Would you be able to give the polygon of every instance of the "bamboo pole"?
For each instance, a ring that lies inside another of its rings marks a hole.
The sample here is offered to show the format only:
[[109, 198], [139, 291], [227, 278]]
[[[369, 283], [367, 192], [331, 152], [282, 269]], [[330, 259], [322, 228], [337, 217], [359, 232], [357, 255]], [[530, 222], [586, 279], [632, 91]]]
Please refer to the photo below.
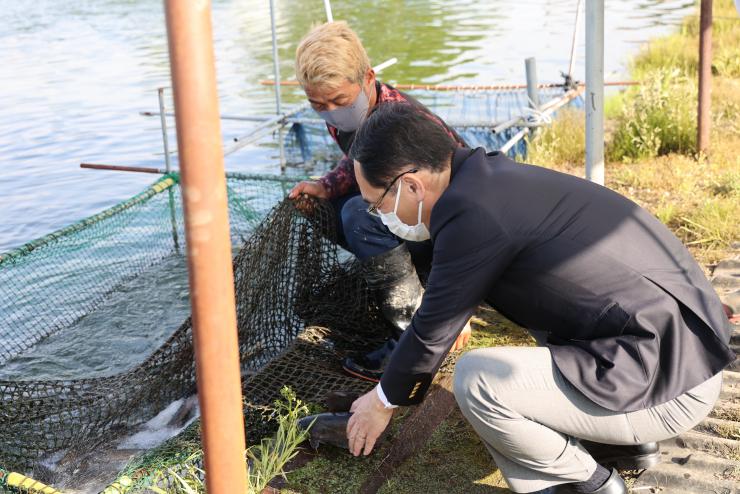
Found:
[[697, 149], [700, 153], [705, 154], [709, 152], [710, 144], [711, 116], [711, 82], [712, 76], [711, 71], [712, 49], [712, 0], [701, 0], [700, 16], [700, 36], [699, 59], [698, 109], [697, 122]]
[[197, 384], [202, 421], [202, 440], [205, 456], [206, 485], [209, 494], [223, 494], [246, 493], [247, 486], [240, 372], [227, 200], [217, 93], [209, 0], [188, 1], [166, 0], [165, 7], [174, 98], [185, 221], [187, 253], [191, 296]]

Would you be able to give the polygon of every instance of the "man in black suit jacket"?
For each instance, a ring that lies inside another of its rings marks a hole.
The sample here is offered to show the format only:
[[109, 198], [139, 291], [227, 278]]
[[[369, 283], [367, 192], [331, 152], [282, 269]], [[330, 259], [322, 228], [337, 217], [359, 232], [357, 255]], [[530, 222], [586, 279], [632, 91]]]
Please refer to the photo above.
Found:
[[[388, 104], [378, 108], [357, 132], [351, 153], [360, 190], [369, 207], [398, 237], [432, 238], [434, 259], [422, 303], [400, 340], [377, 388], [355, 401], [347, 431], [351, 452], [368, 454], [390, 418], [393, 406], [419, 404], [461, 327], [483, 300], [525, 328], [547, 335], [544, 347], [481, 349], [463, 356], [456, 368], [455, 394], [461, 409], [485, 443], [514, 492], [552, 492], [556, 485], [567, 484], [571, 492], [626, 493], [616, 471], [609, 472], [593, 458], [604, 458], [603, 449], [591, 455], [579, 439], [626, 446], [662, 440], [689, 429], [709, 413], [719, 393], [722, 369], [736, 357], [729, 347], [729, 325], [720, 302], [701, 270], [680, 241], [652, 215], [617, 193], [582, 179], [534, 166], [518, 164], [499, 153], [457, 148], [445, 133], [407, 105]], [[641, 456], [654, 459], [658, 452], [650, 450]]]

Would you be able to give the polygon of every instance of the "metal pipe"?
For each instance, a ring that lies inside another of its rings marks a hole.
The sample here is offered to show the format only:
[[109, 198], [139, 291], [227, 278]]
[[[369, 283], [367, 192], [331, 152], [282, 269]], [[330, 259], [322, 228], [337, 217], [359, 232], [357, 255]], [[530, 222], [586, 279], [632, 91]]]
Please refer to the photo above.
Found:
[[101, 164], [85, 163], [81, 163], [79, 167], [86, 169], [106, 170], [115, 171], [137, 172], [141, 173], [162, 174], [167, 173], [167, 170], [163, 169], [144, 167]]
[[[431, 85], [409, 84], [395, 84], [394, 88], [402, 90], [447, 91], [497, 91], [518, 90], [527, 88], [527, 84], [509, 84], [487, 85]], [[638, 81], [610, 81], [604, 83], [604, 86], [633, 86], [642, 84]], [[540, 89], [559, 88], [567, 87], [560, 83], [541, 83], [536, 86]], [[281, 86], [300, 86], [297, 81], [288, 80], [279, 82]], [[261, 80], [259, 84], [268, 86], [276, 84], [271, 80]], [[584, 82], [578, 82], [576, 86], [585, 86]]]
[[[582, 92], [583, 88], [577, 88], [569, 91], [562, 96], [551, 100], [540, 106], [540, 115], [547, 116], [577, 97]], [[519, 115], [501, 123], [495, 126], [491, 129], [492, 133], [496, 134], [514, 126], [533, 126], [531, 122], [527, 121], [525, 116]], [[541, 124], [536, 124], [534, 126], [538, 126]]]
[[712, 14], [713, 0], [702, 0], [700, 9], [700, 32], [699, 65], [698, 102], [697, 129], [697, 151], [701, 154], [709, 153], [710, 141], [711, 119], [711, 92], [712, 76], [711, 71], [712, 49]]
[[165, 8], [179, 150], [192, 311], [192, 321], [198, 395], [200, 404], [207, 491], [211, 494], [228, 494], [247, 492], [247, 474], [239, 357], [226, 185], [221, 137], [209, 1], [165, 0]]
[[526, 135], [530, 132], [529, 128], [523, 128], [508, 141], [499, 149], [500, 152], [505, 154], [517, 143]]
[[604, 0], [587, 0], [586, 5], [586, 95], [585, 99], [586, 113], [586, 178], [598, 184], [604, 185], [604, 131], [603, 127], [604, 53]]
[[331, 4], [330, 0], [324, 0], [324, 4], [327, 20], [327, 22], [333, 22], [333, 17]]
[[[223, 114], [219, 117], [223, 120], [248, 121], [255, 121], [259, 122], [266, 121], [272, 117], [268, 115], [243, 116], [225, 115]], [[140, 111], [139, 114], [147, 117], [160, 116], [159, 112], [144, 111]], [[172, 112], [165, 112], [165, 116], [169, 117], [173, 117], [176, 115]]]
[[[171, 168], [170, 151], [169, 151], [167, 127], [164, 100], [164, 86], [157, 89], [158, 94], [159, 110], [165, 161], [166, 173], [171, 173]], [[177, 223], [175, 211], [174, 196], [172, 188], [168, 188], [168, 202], [172, 234], [175, 251], [179, 254], [180, 250], [177, 228]]]
[[397, 57], [393, 57], [373, 67], [373, 69], [376, 73], [376, 74], [381, 72], [386, 68], [391, 66], [397, 63], [398, 61]]
[[[239, 172], [226, 172], [225, 177], [240, 180], [274, 181], [278, 182], [293, 183], [310, 178], [307, 176], [288, 176], [264, 174], [247, 174]], [[165, 169], [142, 167], [137, 167], [103, 164], [95, 164], [81, 163], [80, 168], [100, 170], [130, 172], [134, 172], [156, 174], [166, 174]]]
[[170, 154], [168, 141], [166, 117], [165, 111], [164, 98], [164, 88], [160, 86], [157, 90], [158, 94], [159, 111], [160, 121], [163, 143], [164, 152], [166, 169], [168, 173], [171, 169]]
[[576, 5], [576, 14], [573, 35], [572, 39], [570, 57], [568, 73], [568, 79], [572, 81], [575, 64], [576, 49], [579, 30], [580, 24], [580, 12], [581, 0], [577, 0]]
[[[275, 11], [274, 0], [269, 1], [271, 25], [272, 39], [273, 67], [275, 81], [281, 81], [280, 73], [278, 52], [276, 28], [275, 17]], [[276, 110], [276, 114], [282, 114], [281, 105], [280, 86], [276, 84], [275, 88]]]
[[528, 98], [530, 107], [534, 109], [538, 109], [540, 105], [538, 89], [536, 65], [536, 59], [533, 57], [525, 59], [526, 82]]

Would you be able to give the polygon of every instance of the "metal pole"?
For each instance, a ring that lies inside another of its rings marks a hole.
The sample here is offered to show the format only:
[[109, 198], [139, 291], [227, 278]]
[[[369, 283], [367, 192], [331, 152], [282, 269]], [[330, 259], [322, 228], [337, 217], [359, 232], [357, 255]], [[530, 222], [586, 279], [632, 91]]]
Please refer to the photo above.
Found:
[[245, 442], [231, 249], [227, 204], [227, 195], [221, 137], [209, 1], [165, 0], [165, 7], [176, 119], [184, 208], [198, 395], [202, 419], [202, 442], [205, 455], [206, 487], [209, 494], [245, 493], [247, 489], [247, 469], [244, 456]]
[[538, 109], [540, 105], [537, 77], [536, 65], [536, 61], [534, 57], [525, 59], [526, 81], [527, 85], [527, 91], [530, 107], [534, 109]]
[[275, 88], [276, 110], [276, 114], [282, 114], [281, 105], [280, 85], [276, 83], [281, 82], [279, 63], [276, 28], [274, 0], [270, 0], [269, 4], [270, 6], [270, 13], [272, 37], [273, 67], [276, 84]]
[[604, 0], [586, 0], [586, 93], [585, 97], [586, 111], [586, 178], [598, 184], [604, 185], [604, 131], [603, 127], [604, 49]]
[[697, 122], [698, 126], [697, 131], [697, 149], [699, 153], [704, 154], [709, 153], [710, 141], [711, 119], [711, 83], [712, 76], [711, 71], [712, 49], [712, 0], [702, 0], [700, 9], [700, 39], [699, 56], [698, 115]]
[[325, 11], [326, 11], [327, 22], [333, 22], [333, 17], [331, 4], [330, 0], [324, 0]]
[[[165, 169], [166, 173], [171, 173], [171, 162], [168, 142], [168, 138], [164, 99], [164, 87], [160, 87], [157, 89], [158, 93], [159, 111], [165, 160]], [[172, 188], [168, 188], [168, 201], [173, 241], [176, 253], [180, 253], [179, 241], [177, 229], [177, 224], [175, 211], [174, 196]]]
[[171, 166], [167, 131], [166, 115], [165, 113], [164, 96], [164, 88], [160, 86], [157, 90], [158, 92], [159, 112], [163, 143], [165, 159], [165, 168], [168, 174], [171, 170]]
[[575, 63], [576, 49], [580, 23], [580, 12], [581, 0], [578, 0], [576, 4], [576, 13], [574, 29], [572, 41], [571, 46], [570, 59], [568, 73], [568, 77], [569, 81], [573, 81], [573, 75]]

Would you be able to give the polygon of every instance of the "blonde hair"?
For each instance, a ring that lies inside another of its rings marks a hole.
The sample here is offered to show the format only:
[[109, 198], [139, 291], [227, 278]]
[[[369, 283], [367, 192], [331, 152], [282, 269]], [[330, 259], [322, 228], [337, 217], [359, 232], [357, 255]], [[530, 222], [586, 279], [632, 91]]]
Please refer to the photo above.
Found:
[[362, 84], [366, 73], [370, 66], [370, 61], [358, 35], [343, 21], [325, 23], [314, 28], [302, 39], [296, 51], [295, 69], [297, 79], [302, 87], [320, 87], [333, 88], [347, 81]]

